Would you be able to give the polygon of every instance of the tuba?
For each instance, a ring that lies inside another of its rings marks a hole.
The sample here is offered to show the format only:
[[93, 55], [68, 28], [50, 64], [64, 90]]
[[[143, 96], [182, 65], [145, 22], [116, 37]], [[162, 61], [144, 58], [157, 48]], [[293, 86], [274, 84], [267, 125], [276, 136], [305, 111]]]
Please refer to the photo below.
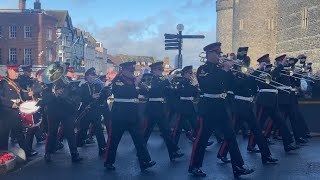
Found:
[[57, 90], [59, 89], [63, 89], [67, 86], [68, 86], [70, 82], [69, 81], [65, 75], [66, 69], [66, 68], [65, 64], [61, 64], [60, 62], [55, 62], [46, 68], [43, 73], [42, 76], [43, 83], [48, 84], [53, 84], [53, 86], [52, 91], [55, 96], [60, 96], [57, 94]]

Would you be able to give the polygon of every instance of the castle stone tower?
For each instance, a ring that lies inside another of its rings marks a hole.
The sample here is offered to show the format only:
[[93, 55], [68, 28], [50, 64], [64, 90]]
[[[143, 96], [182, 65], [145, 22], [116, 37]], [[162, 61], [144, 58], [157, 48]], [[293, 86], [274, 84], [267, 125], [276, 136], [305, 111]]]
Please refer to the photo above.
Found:
[[233, 0], [217, 0], [216, 3], [217, 20], [216, 25], [216, 34], [217, 42], [221, 42], [222, 44], [222, 50], [225, 54], [227, 53], [231, 53], [233, 48], [232, 49], [233, 23]]
[[249, 47], [249, 51], [248, 54], [251, 58], [251, 67], [257, 64], [256, 60], [261, 56], [269, 52], [271, 58], [275, 58], [276, 44], [276, 30], [277, 0], [234, 0], [233, 9], [233, 26], [232, 51], [237, 52], [238, 47], [245, 46]]

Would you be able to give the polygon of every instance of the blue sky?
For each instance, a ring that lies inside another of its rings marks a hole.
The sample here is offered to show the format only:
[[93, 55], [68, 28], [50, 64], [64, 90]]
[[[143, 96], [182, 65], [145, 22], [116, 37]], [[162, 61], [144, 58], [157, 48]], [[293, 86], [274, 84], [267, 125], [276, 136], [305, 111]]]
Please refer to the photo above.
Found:
[[[164, 33], [176, 33], [176, 25], [180, 23], [185, 24], [184, 34], [203, 34], [207, 38], [200, 40], [185, 40], [183, 48], [184, 65], [199, 65], [198, 56], [203, 46], [207, 44], [215, 41], [215, 25], [216, 21], [215, 4], [215, 0], [136, 0], [138, 1], [130, 0], [40, 0], [44, 9], [68, 10], [72, 18], [73, 25], [90, 32], [99, 41], [101, 41], [111, 54], [124, 53], [122, 54], [155, 56], [158, 60], [166, 56], [170, 57], [170, 59], [174, 59], [176, 51], [164, 51]], [[0, 0], [0, 9], [16, 9], [18, 6], [18, 0]], [[34, 0], [27, 0], [27, 8], [33, 8], [33, 4]]]

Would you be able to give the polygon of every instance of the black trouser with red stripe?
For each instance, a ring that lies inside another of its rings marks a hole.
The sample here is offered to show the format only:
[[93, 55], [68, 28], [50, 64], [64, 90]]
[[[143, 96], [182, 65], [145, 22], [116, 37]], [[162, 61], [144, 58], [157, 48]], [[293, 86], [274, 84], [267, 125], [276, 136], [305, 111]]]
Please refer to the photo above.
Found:
[[172, 137], [172, 136], [168, 120], [164, 114], [163, 115], [148, 113], [147, 114], [146, 118], [145, 116], [144, 129], [144, 141], [146, 145], [150, 137], [155, 125], [157, 124], [160, 131], [164, 140], [165, 144], [166, 144], [169, 155], [170, 158], [172, 154], [173, 153], [179, 150], [177, 144]]
[[147, 162], [151, 160], [150, 156], [143, 139], [143, 130], [140, 125], [138, 118], [134, 119], [119, 119], [112, 117], [113, 118], [109, 120], [109, 129], [105, 158], [105, 163], [110, 164], [114, 164], [115, 162], [116, 155], [118, 146], [122, 136], [125, 131], [129, 132], [134, 143], [135, 147], [137, 151], [137, 155], [140, 163]]
[[299, 123], [299, 119], [297, 115], [294, 111], [295, 109], [293, 108], [294, 106], [290, 104], [279, 104], [279, 108], [285, 120], [288, 118], [289, 118], [291, 125], [294, 137], [297, 139], [305, 136], [303, 124], [300, 121]]
[[174, 141], [178, 144], [179, 140], [182, 130], [182, 128], [186, 128], [186, 127], [188, 124], [191, 125], [192, 130], [196, 135], [199, 127], [197, 120], [197, 116], [196, 114], [192, 114], [178, 113], [175, 125], [175, 127], [173, 131], [173, 137]]
[[20, 148], [24, 149], [26, 152], [25, 143], [25, 139], [23, 133], [23, 129], [21, 121], [21, 118], [17, 109], [5, 108], [1, 108], [0, 113], [1, 111], [0, 126], [0, 150], [8, 150], [8, 146], [9, 136], [10, 131], [15, 134], [19, 144]]
[[[283, 145], [286, 146], [287, 146], [293, 142], [289, 129], [286, 123], [282, 117], [278, 107], [271, 107], [259, 105], [257, 105], [257, 109], [258, 113], [257, 118], [257, 123], [261, 125], [263, 125], [267, 118], [270, 117], [270, 119], [268, 123], [267, 124], [264, 134], [266, 136], [271, 130], [273, 123], [277, 126], [279, 127], [281, 136], [282, 136], [283, 140]], [[255, 135], [251, 134], [249, 140], [249, 145], [247, 145], [253, 147], [256, 145], [256, 141], [254, 136]]]
[[105, 147], [106, 145], [105, 137], [104, 136], [102, 127], [101, 116], [99, 109], [95, 109], [97, 110], [91, 110], [80, 122], [80, 129], [77, 134], [77, 142], [80, 146], [84, 144], [85, 139], [89, 138], [88, 137], [87, 134], [89, 127], [90, 123], [92, 123], [93, 133], [96, 137], [98, 144], [98, 146], [100, 149]]
[[[202, 113], [200, 114], [199, 121], [200, 127], [195, 141], [193, 146], [190, 164], [189, 166], [189, 170], [195, 168], [199, 168], [202, 166], [205, 150], [207, 146], [207, 143], [214, 129], [220, 130], [224, 135], [225, 140], [227, 141], [230, 153], [232, 165], [233, 167], [238, 166], [243, 166], [244, 164], [236, 139], [235, 131], [234, 133], [231, 122], [226, 110], [226, 104], [223, 102], [219, 103], [201, 103], [200, 99], [201, 106], [200, 105], [199, 109]], [[201, 111], [201, 108], [207, 108], [207, 110]], [[216, 100], [218, 101], [224, 101], [222, 100]]]
[[[236, 108], [237, 108], [235, 112], [233, 112], [232, 118], [232, 122], [234, 129], [237, 129], [243, 122], [247, 122], [250, 128], [256, 142], [261, 152], [261, 156], [263, 157], [267, 157], [271, 155], [271, 153], [266, 140], [263, 135], [261, 129], [260, 124], [258, 124], [254, 113], [253, 110], [252, 103], [239, 100], [234, 100], [237, 101], [242, 101], [240, 102], [236, 102]], [[226, 156], [228, 152], [228, 145], [227, 141], [224, 141], [220, 148], [217, 156], [218, 158], [225, 157], [227, 157]], [[253, 141], [253, 138], [250, 138], [248, 143], [248, 147], [249, 149], [251, 144], [250, 140]]]
[[69, 149], [71, 153], [77, 153], [76, 138], [74, 130], [74, 126], [75, 122], [74, 117], [69, 115], [59, 116], [52, 114], [48, 113], [48, 119], [47, 117], [48, 123], [48, 129], [46, 145], [45, 150], [46, 153], [54, 153], [56, 149], [58, 131], [60, 124], [61, 123], [63, 127], [63, 133], [66, 138], [67, 138]]

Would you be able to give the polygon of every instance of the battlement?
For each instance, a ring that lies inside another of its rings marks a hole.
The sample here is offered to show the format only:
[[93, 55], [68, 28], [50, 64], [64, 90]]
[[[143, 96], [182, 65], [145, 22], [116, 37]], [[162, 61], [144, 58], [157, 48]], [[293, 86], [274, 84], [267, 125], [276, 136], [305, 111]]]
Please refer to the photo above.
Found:
[[233, 0], [217, 0], [216, 3], [216, 9], [217, 13], [219, 11], [230, 9], [234, 8], [233, 7]]

